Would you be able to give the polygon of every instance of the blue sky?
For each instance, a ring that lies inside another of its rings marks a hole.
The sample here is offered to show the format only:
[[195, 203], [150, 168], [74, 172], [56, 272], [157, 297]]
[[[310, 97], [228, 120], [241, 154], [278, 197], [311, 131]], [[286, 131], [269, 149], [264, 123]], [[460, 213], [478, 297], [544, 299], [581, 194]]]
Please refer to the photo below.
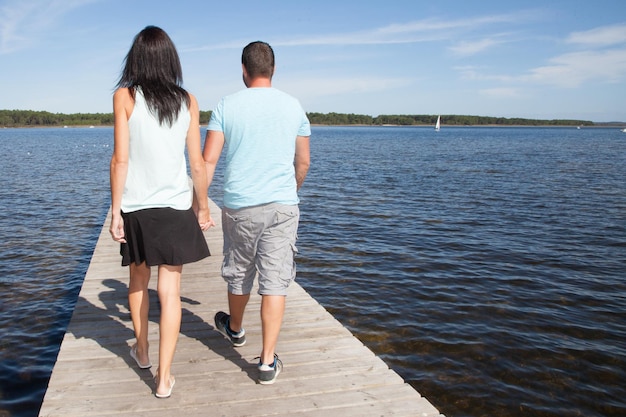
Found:
[[227, 1], [187, 0], [169, 1], [121, 0], [0, 0], [0, 109], [22, 109], [69, 113], [111, 112], [112, 93], [133, 37], [146, 25], [158, 25], [168, 32], [177, 46], [182, 61], [185, 87], [197, 96], [202, 110], [211, 110], [222, 96], [242, 89], [240, 61], [241, 50], [249, 41], [262, 40], [273, 45], [278, 63], [273, 85], [298, 97], [307, 112], [369, 114], [457, 114], [548, 119], [560, 118], [626, 122], [626, 0], [564, 0], [522, 1], [462, 0], [365, 2], [348, 0], [320, 1]]

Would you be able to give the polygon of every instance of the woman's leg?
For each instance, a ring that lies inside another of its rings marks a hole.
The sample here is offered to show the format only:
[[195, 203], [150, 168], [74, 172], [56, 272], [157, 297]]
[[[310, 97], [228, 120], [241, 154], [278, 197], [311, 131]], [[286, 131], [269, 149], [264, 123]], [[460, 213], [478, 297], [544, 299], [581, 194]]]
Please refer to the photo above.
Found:
[[159, 356], [159, 368], [157, 378], [157, 385], [156, 390], [157, 394], [165, 394], [169, 391], [172, 384], [171, 377], [171, 366], [173, 359], [180, 330], [182, 314], [181, 308], [180, 289], [180, 282], [182, 270], [182, 265], [176, 266], [160, 265], [158, 271], [158, 279], [157, 290], [161, 306], [160, 329]]
[[149, 364], [148, 337], [148, 325], [149, 303], [148, 283], [149, 283], [151, 269], [144, 263], [137, 265], [131, 262], [130, 269], [130, 279], [128, 291], [128, 296], [130, 311], [136, 339], [136, 354], [140, 363], [145, 364]]

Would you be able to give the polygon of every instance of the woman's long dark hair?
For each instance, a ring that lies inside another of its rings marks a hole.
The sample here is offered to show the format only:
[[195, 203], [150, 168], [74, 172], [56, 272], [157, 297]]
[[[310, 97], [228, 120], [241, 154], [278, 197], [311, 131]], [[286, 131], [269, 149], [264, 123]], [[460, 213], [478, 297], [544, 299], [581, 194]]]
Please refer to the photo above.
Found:
[[174, 44], [166, 32], [156, 26], [146, 26], [135, 38], [130, 50], [125, 59], [125, 65], [116, 87], [129, 88], [134, 97], [136, 89], [140, 87], [146, 100], [148, 107], [158, 118], [161, 124], [166, 123], [171, 126], [177, 118], [183, 102], [189, 107], [190, 103], [189, 94], [182, 87], [182, 67]]

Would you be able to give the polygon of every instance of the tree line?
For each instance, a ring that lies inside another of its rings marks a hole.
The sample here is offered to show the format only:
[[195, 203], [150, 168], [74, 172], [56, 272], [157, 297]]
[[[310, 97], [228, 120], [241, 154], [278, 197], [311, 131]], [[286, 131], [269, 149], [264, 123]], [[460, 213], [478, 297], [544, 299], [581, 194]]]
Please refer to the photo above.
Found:
[[[19, 110], [0, 110], [0, 127], [44, 127], [67, 126], [111, 126], [115, 123], [113, 113], [80, 113], [72, 114], [54, 113], [43, 111]], [[200, 122], [206, 124], [210, 120], [211, 111], [200, 111]]]
[[[0, 110], [0, 127], [43, 127], [66, 126], [111, 126], [114, 122], [113, 113], [80, 113], [72, 114], [52, 113], [44, 111], [18, 110]], [[319, 125], [392, 125], [409, 126], [434, 125], [438, 115], [384, 115], [374, 116], [354, 114], [334, 113], [320, 113], [312, 112], [307, 114], [311, 123]], [[441, 115], [443, 125], [460, 126], [488, 125], [509, 126], [595, 126], [592, 121], [560, 119], [556, 120], [548, 120], [459, 115]], [[212, 111], [200, 111], [200, 123], [204, 125], [208, 123]]]
[[114, 121], [112, 113], [82, 113], [70, 114], [52, 113], [44, 111], [16, 110], [0, 110], [0, 126], [5, 127], [41, 127], [64, 126], [112, 125]]
[[[309, 119], [312, 124], [332, 125], [395, 125], [406, 126], [435, 125], [438, 115], [380, 115], [375, 117], [364, 115], [351, 114], [331, 113], [324, 114], [320, 113], [307, 113]], [[568, 119], [550, 120], [494, 117], [462, 115], [441, 115], [441, 121], [442, 125], [463, 126], [486, 125], [515, 126], [594, 126], [594, 122], [582, 120], [572, 120]]]

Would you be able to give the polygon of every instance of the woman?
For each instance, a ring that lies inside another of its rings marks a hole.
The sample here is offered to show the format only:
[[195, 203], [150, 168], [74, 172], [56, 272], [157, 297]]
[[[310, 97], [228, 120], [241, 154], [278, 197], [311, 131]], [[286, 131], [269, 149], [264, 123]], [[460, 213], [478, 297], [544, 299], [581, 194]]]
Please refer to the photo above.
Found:
[[[206, 173], [201, 152], [199, 125], [199, 110], [196, 98], [182, 88], [182, 71], [176, 48], [167, 34], [158, 27], [148, 26], [136, 36], [125, 60], [125, 65], [113, 97], [114, 119], [114, 148], [110, 170], [112, 213], [110, 232], [114, 240], [121, 243], [122, 266], [130, 265], [129, 302], [136, 340], [129, 353], [141, 369], [151, 368], [148, 347], [148, 285], [152, 266], [158, 266], [157, 291], [161, 307], [159, 351], [159, 366], [155, 376], [156, 388], [155, 395], [159, 398], [170, 397], [175, 381], [171, 368], [181, 323], [180, 281], [183, 264], [197, 261], [210, 255], [202, 231], [215, 225], [209, 214]], [[186, 144], [195, 195], [197, 202], [196, 214], [191, 206], [192, 192], [189, 186], [185, 158]]]

